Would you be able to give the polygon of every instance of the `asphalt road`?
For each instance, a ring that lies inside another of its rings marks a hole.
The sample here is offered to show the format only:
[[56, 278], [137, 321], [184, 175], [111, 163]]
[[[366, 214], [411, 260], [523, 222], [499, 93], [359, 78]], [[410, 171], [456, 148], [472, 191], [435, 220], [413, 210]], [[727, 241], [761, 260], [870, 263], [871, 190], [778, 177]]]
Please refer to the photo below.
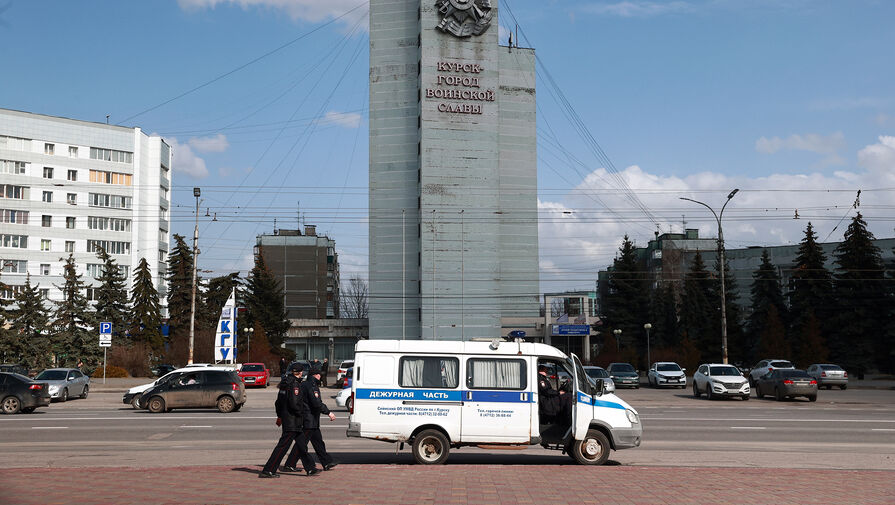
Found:
[[[810, 403], [803, 399], [780, 402], [768, 399], [710, 401], [691, 397], [688, 390], [620, 390], [618, 394], [640, 412], [645, 430], [642, 447], [612, 453], [610, 465], [657, 466], [864, 469], [895, 470], [895, 391], [873, 390], [820, 391], [817, 402]], [[239, 413], [221, 414], [213, 410], [178, 410], [165, 414], [151, 414], [122, 405], [120, 392], [91, 392], [89, 399], [52, 404], [33, 413], [0, 417], [0, 467], [152, 467], [231, 464], [256, 465], [264, 463], [280, 431], [274, 424], [273, 404], [275, 388], [248, 391], [249, 400]], [[397, 444], [346, 438], [347, 412], [336, 408], [337, 421], [322, 420], [327, 448], [343, 463], [382, 464], [411, 464], [408, 447], [396, 453]], [[568, 464], [568, 456], [536, 447], [509, 451], [491, 451], [468, 447], [452, 451], [448, 464]], [[327, 398], [337, 391], [325, 390]]]

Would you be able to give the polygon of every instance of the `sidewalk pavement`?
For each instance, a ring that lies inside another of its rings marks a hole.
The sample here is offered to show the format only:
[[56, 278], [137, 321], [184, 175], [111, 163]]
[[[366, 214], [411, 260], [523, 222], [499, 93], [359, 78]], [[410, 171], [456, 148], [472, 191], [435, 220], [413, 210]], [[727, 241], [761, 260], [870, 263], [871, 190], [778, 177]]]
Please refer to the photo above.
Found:
[[699, 505], [730, 503], [739, 505], [821, 503], [859, 505], [892, 504], [895, 499], [895, 471], [821, 471], [811, 469], [709, 468], [548, 465], [343, 465], [314, 477], [297, 474], [283, 474], [277, 479], [257, 479], [260, 465], [230, 466], [184, 467], [142, 469], [128, 468], [85, 468], [64, 472], [57, 469], [0, 469], [0, 482], [4, 482], [0, 504], [233, 504], [290, 502], [324, 504], [533, 504], [558, 503], [618, 505], [664, 504]]

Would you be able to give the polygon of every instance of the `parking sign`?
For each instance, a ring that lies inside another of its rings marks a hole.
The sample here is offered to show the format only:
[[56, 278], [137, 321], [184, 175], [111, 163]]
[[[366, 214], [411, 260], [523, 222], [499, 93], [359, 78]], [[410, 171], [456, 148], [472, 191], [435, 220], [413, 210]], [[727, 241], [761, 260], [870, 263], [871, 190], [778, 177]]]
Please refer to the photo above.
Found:
[[99, 347], [110, 347], [112, 339], [112, 322], [101, 322], [99, 326], [100, 331], [99, 338]]

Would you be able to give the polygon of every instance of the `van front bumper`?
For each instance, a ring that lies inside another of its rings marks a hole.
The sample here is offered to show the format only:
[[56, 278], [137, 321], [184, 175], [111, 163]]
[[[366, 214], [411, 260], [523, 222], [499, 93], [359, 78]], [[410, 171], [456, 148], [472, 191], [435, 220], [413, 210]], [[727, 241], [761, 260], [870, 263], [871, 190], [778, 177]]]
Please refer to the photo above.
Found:
[[642, 425], [638, 423], [630, 428], [612, 428], [613, 446], [617, 450], [633, 448], [640, 446], [642, 437]]

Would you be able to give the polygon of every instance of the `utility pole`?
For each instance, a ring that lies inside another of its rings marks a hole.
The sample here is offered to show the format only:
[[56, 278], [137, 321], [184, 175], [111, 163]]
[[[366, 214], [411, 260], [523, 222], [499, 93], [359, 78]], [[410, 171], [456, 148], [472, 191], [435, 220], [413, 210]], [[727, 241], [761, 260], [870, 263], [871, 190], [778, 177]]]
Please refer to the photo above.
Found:
[[193, 192], [196, 202], [195, 224], [193, 240], [193, 258], [192, 281], [191, 311], [190, 322], [189, 347], [188, 359], [187, 364], [192, 364], [194, 355], [195, 319], [197, 287], [197, 257], [198, 225], [199, 199], [201, 192], [200, 187], [194, 187]]

